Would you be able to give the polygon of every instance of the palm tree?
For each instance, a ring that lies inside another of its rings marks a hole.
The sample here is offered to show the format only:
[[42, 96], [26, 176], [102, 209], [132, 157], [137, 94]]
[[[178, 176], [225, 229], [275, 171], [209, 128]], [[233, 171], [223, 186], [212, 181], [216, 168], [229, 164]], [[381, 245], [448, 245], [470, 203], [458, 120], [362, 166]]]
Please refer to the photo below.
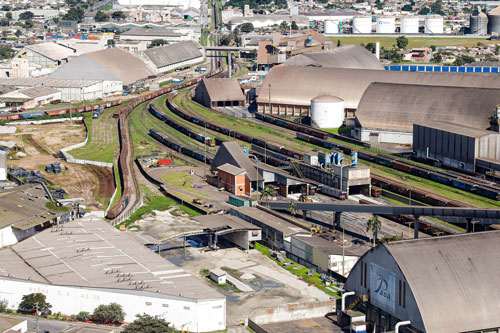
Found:
[[378, 217], [378, 215], [374, 214], [367, 222], [367, 227], [366, 231], [372, 231], [373, 233], [373, 245], [375, 248], [377, 236], [378, 231], [381, 229], [381, 222]]
[[291, 201], [289, 207], [289, 211], [292, 216], [295, 216], [297, 213], [297, 209], [294, 201]]
[[275, 192], [274, 188], [267, 186], [265, 186], [261, 193], [260, 200], [263, 200], [265, 198], [269, 199], [269, 197], [273, 197], [275, 196]]

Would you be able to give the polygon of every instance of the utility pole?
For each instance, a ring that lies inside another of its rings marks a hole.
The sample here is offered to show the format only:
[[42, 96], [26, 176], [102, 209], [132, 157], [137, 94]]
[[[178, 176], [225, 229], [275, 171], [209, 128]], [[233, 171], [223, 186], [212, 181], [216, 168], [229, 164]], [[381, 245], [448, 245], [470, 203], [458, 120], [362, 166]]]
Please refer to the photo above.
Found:
[[205, 128], [204, 126], [205, 133], [204, 131], [205, 145], [205, 150], [204, 167], [204, 179], [206, 179], [206, 168], [207, 164], [206, 166], [207, 156], [207, 135], [206, 128], [207, 130], [206, 123], [205, 121]]
[[342, 276], [344, 276], [345, 272], [345, 246], [344, 229], [342, 225]]
[[271, 96], [271, 84], [268, 85], [269, 89], [269, 114], [272, 114]]
[[36, 332], [39, 332], [40, 331], [39, 326], [39, 318], [38, 314], [39, 302], [36, 302], [35, 305], [36, 313], [35, 311], [36, 321]]

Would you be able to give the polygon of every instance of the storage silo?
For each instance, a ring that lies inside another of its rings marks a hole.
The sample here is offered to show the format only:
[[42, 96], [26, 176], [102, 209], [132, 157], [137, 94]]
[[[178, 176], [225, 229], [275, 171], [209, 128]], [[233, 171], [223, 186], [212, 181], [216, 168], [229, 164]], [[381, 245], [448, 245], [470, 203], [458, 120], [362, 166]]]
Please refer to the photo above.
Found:
[[401, 17], [401, 27], [400, 32], [403, 34], [418, 34], [419, 32], [419, 17], [415, 16], [403, 16], [405, 17]]
[[321, 95], [316, 97], [311, 100], [311, 126], [319, 128], [337, 128], [341, 127], [344, 121], [345, 116], [344, 111], [344, 100], [338, 97], [329, 95]]
[[372, 31], [372, 17], [370, 16], [358, 16], [353, 18], [352, 25], [352, 33], [355, 34], [370, 34]]
[[339, 32], [339, 22], [331, 21], [332, 20], [328, 20], [324, 22], [324, 33], [327, 34], [338, 34]]
[[476, 16], [471, 16], [470, 19], [470, 34], [481, 35], [486, 35], [488, 32], [488, 19], [487, 15], [481, 12]]
[[376, 33], [381, 34], [394, 34], [395, 32], [395, 17], [389, 16], [380, 16], [376, 18]]
[[7, 154], [4, 150], [0, 150], [0, 182], [5, 182], [7, 179]]
[[489, 12], [487, 16], [488, 21], [487, 26], [487, 33], [489, 34], [496, 33], [500, 33], [500, 6], [499, 6]]
[[426, 16], [424, 20], [425, 33], [428, 34], [443, 34], [444, 30], [444, 21], [442, 16]]

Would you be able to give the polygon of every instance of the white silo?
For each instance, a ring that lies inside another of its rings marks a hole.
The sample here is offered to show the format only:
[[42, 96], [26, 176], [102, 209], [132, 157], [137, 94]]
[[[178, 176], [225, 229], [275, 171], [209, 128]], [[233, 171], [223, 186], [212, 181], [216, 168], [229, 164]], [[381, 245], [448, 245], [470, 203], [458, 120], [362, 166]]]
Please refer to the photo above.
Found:
[[444, 21], [442, 16], [426, 16], [424, 20], [425, 32], [427, 34], [443, 34], [444, 30]]
[[342, 126], [345, 117], [344, 112], [344, 100], [338, 97], [329, 95], [320, 95], [311, 100], [311, 126], [319, 128], [338, 128]]
[[381, 16], [376, 18], [376, 33], [383, 34], [391, 34], [395, 33], [395, 17], [389, 16]]
[[7, 179], [7, 154], [4, 150], [0, 150], [0, 182], [5, 182]]
[[419, 32], [419, 17], [413, 16], [403, 16], [405, 17], [401, 17], [401, 27], [400, 32], [403, 34], [418, 34]]
[[370, 16], [358, 16], [353, 18], [352, 25], [352, 33], [355, 34], [370, 34], [372, 31], [372, 17]]
[[324, 33], [327, 34], [338, 34], [339, 32], [339, 23], [338, 21], [334, 21], [328, 20], [324, 22]]

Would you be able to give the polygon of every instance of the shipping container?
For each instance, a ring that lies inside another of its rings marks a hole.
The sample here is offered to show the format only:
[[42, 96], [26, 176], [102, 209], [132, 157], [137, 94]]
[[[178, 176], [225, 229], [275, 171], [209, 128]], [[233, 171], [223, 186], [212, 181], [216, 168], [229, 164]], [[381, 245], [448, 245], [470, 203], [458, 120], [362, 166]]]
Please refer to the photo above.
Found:
[[250, 201], [236, 196], [232, 196], [232, 194], [229, 198], [228, 202], [233, 205], [239, 207], [250, 207]]
[[159, 159], [158, 162], [159, 165], [169, 166], [173, 165], [173, 161], [170, 159]]

